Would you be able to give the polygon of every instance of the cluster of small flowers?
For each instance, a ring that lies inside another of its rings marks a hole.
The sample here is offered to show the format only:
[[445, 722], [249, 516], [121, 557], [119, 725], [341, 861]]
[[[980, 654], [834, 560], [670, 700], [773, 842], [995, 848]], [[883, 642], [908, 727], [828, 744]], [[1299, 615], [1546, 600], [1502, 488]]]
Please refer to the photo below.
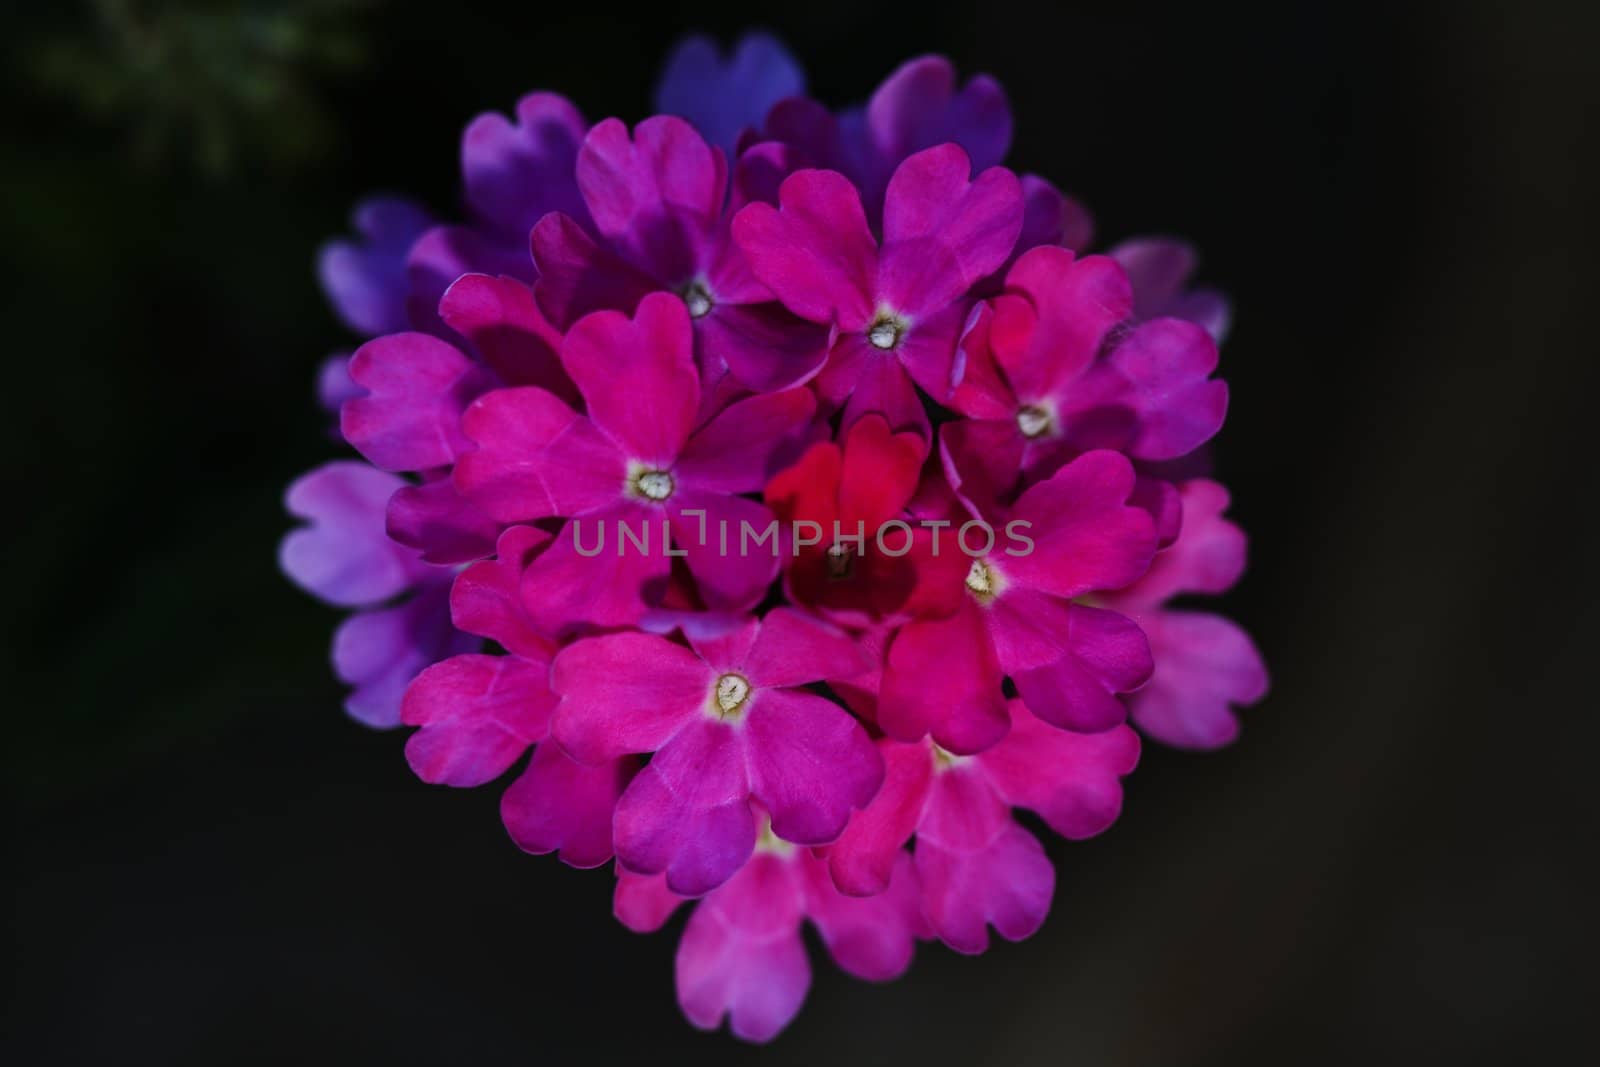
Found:
[[[287, 509], [305, 522], [282, 543], [283, 569], [313, 595], [356, 611], [337, 629], [332, 657], [354, 717], [374, 727], [413, 726], [405, 755], [424, 781], [477, 787], [523, 766], [502, 796], [503, 821], [517, 845], [585, 869], [616, 860], [615, 915], [632, 930], [656, 930], [683, 901], [695, 902], [677, 954], [677, 997], [693, 1024], [767, 1041], [797, 1013], [811, 979], [800, 926], [809, 919], [842, 969], [873, 981], [900, 975], [920, 938], [972, 953], [1037, 930], [1053, 897], [1054, 871], [1039, 841], [1013, 817], [1023, 807], [1069, 840], [1098, 834], [1116, 819], [1142, 733], [1175, 746], [1213, 748], [1236, 736], [1235, 708], [1262, 697], [1266, 673], [1247, 635], [1219, 615], [1170, 607], [1175, 596], [1225, 592], [1244, 569], [1244, 540], [1199, 450], [1223, 423], [1227, 387], [1213, 376], [1228, 309], [1218, 294], [1187, 287], [1195, 257], [1182, 242], [1140, 238], [1093, 256], [1089, 215], [1045, 180], [1004, 169], [1012, 121], [1001, 87], [983, 75], [960, 84], [946, 59], [925, 56], [900, 66], [861, 107], [834, 113], [804, 95], [804, 75], [777, 41], [750, 34], [727, 56], [703, 38], [679, 46], [660, 83], [655, 118], [589, 124], [565, 98], [541, 92], [469, 124], [460, 147], [467, 221], [443, 225], [406, 199], [369, 199], [355, 213], [356, 238], [327, 247], [319, 271], [336, 311], [367, 343], [324, 366], [319, 389], [360, 459], [329, 463], [293, 483]], [[1028, 549], [948, 544], [975, 521], [988, 531], [1025, 529]], [[778, 550], [742, 551], [707, 530], [777, 528]], [[572, 531], [591, 520], [619, 533], [617, 551], [580, 546]]]

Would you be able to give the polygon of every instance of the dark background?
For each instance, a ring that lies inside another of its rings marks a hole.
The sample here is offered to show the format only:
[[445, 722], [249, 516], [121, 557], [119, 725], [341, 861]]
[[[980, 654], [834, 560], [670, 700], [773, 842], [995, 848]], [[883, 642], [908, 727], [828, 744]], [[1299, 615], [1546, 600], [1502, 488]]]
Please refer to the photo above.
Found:
[[[1192, 236], [1238, 311], [1223, 358], [1234, 401], [1217, 459], [1253, 541], [1253, 569], [1225, 606], [1259, 637], [1276, 683], [1235, 748], [1203, 757], [1147, 748], [1118, 827], [1089, 844], [1052, 843], [1061, 877], [1052, 916], [1036, 938], [970, 959], [927, 945], [903, 981], [867, 986], [823, 962], [799, 1021], [761, 1056], [772, 1062], [1183, 1064], [1575, 1062], [1593, 1012], [1595, 796], [1593, 473], [1595, 221], [1593, 5], [1308, 3], [1247, 10], [1212, 4], [890, 5], [822, 0], [766, 14], [834, 104], [863, 97], [902, 58], [933, 49], [1004, 81], [1019, 122], [1013, 164], [1049, 175], [1094, 208], [1104, 242], [1155, 230]], [[5, 255], [5, 741], [10, 974], [0, 1058], [9, 1063], [550, 1063], [592, 1055], [741, 1062], [757, 1052], [683, 1023], [671, 993], [675, 931], [641, 939], [610, 919], [610, 877], [519, 854], [498, 825], [496, 789], [449, 793], [412, 778], [397, 735], [371, 733], [343, 718], [324, 650], [336, 618], [277, 575], [283, 484], [335, 452], [310, 395], [315, 364], [348, 341], [312, 281], [312, 253], [369, 189], [402, 189], [454, 211], [457, 133], [469, 117], [541, 86], [568, 92], [590, 116], [642, 117], [660, 54], [681, 31], [701, 26], [728, 37], [753, 16], [732, 3], [655, 4], [642, 22], [604, 5], [322, 3], [136, 6], [144, 31], [119, 36], [116, 2], [10, 9], [2, 24], [11, 128], [0, 154], [0, 245]], [[238, 11], [290, 12], [241, 24]]]

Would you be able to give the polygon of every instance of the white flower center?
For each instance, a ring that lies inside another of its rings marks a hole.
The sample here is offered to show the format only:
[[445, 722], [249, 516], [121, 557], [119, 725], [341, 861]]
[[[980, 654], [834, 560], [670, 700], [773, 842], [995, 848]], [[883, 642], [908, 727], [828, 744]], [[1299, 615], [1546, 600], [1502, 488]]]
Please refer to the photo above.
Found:
[[965, 580], [966, 587], [981, 600], [986, 600], [994, 596], [997, 591], [998, 577], [995, 571], [981, 559], [974, 559]]
[[692, 318], [699, 319], [709, 313], [714, 305], [713, 297], [704, 282], [696, 280], [687, 284], [682, 291], [682, 298]]
[[674, 480], [670, 472], [659, 470], [643, 470], [633, 478], [633, 486], [638, 494], [649, 500], [658, 502], [667, 499], [673, 492], [675, 488]]
[[907, 323], [888, 309], [881, 309], [867, 331], [868, 342], [878, 349], [886, 351], [895, 348], [906, 334]]
[[1019, 409], [1016, 416], [1016, 420], [1020, 431], [1026, 438], [1035, 438], [1049, 432], [1054, 424], [1049, 412], [1040, 407], [1029, 405]]
[[746, 679], [737, 674], [729, 673], [723, 675], [717, 680], [715, 688], [715, 699], [717, 706], [724, 715], [738, 711], [750, 696], [750, 685]]

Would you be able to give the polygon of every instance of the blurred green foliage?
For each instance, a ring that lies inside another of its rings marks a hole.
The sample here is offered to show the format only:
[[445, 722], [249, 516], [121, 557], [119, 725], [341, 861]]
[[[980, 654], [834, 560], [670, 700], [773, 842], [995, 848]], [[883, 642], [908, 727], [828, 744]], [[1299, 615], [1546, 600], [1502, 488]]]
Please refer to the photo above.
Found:
[[250, 160], [283, 167], [313, 158], [330, 145], [332, 122], [316, 90], [327, 77], [358, 69], [368, 56], [354, 18], [371, 0], [213, 0], [88, 0], [90, 16], [76, 30], [45, 39], [29, 58], [30, 72], [43, 89], [71, 98], [92, 117], [127, 130], [132, 149], [143, 163], [154, 165], [185, 159], [207, 174], [222, 174]]

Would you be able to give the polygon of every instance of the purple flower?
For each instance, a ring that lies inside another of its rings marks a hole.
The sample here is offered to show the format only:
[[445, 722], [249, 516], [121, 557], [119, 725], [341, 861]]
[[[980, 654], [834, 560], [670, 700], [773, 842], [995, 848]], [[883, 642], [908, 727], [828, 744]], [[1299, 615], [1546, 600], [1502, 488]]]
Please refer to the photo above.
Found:
[[405, 755], [420, 779], [459, 788], [504, 781], [500, 815], [517, 846], [585, 868], [616, 860], [615, 915], [632, 930], [654, 930], [692, 899], [676, 962], [678, 1002], [693, 1025], [768, 1042], [794, 1018], [810, 986], [805, 921], [845, 972], [879, 982], [904, 972], [918, 939], [936, 937], [962, 953], [1029, 936], [1047, 918], [1056, 872], [1017, 808], [1073, 841], [1113, 824], [1144, 735], [1179, 747], [1216, 748], [1237, 736], [1237, 711], [1265, 695], [1266, 669], [1242, 628], [1177, 599], [1226, 592], [1244, 569], [1244, 533], [1225, 518], [1227, 491], [1201, 474], [1227, 410], [1228, 388], [1215, 374], [1229, 307], [1218, 293], [1189, 286], [1197, 257], [1182, 241], [1141, 237], [1094, 256], [1091, 215], [1045, 179], [1004, 169], [1014, 123], [999, 83], [927, 55], [902, 64], [861, 106], [836, 112], [807, 97], [801, 68], [771, 36], [748, 34], [725, 55], [706, 37], [687, 38], [671, 56], [657, 91], [661, 116], [590, 124], [567, 99], [542, 91], [470, 122], [462, 139], [463, 218], [441, 222], [399, 197], [364, 201], [351, 238], [325, 248], [318, 269], [337, 315], [366, 342], [320, 368], [317, 395], [359, 457], [329, 463], [291, 485], [281, 567], [314, 597], [355, 612], [338, 627], [332, 656], [353, 716], [374, 726], [410, 726]]
[[655, 111], [678, 116], [691, 122], [705, 139], [733, 158], [741, 135], [760, 126], [771, 107], [782, 100], [805, 92], [805, 76], [797, 61], [777, 39], [766, 33], [750, 32], [741, 37], [725, 59], [712, 38], [693, 34], [679, 43], [667, 59], [655, 93]]
[[561, 651], [552, 668], [552, 687], [561, 697], [553, 728], [559, 743], [582, 762], [598, 763], [632, 753], [655, 754], [624, 795], [616, 812], [615, 839], [620, 863], [635, 874], [665, 873], [668, 888], [685, 896], [701, 895], [726, 881], [748, 860], [756, 841], [755, 801], [770, 814], [774, 834], [797, 845], [827, 844], [841, 833], [852, 809], [865, 806], [882, 782], [883, 764], [861, 725], [838, 705], [798, 688], [816, 681], [854, 659], [862, 672], [870, 667], [846, 634], [792, 610], [776, 609], [759, 622], [752, 620], [716, 635], [695, 635], [687, 648], [652, 634], [622, 633], [580, 640]]

